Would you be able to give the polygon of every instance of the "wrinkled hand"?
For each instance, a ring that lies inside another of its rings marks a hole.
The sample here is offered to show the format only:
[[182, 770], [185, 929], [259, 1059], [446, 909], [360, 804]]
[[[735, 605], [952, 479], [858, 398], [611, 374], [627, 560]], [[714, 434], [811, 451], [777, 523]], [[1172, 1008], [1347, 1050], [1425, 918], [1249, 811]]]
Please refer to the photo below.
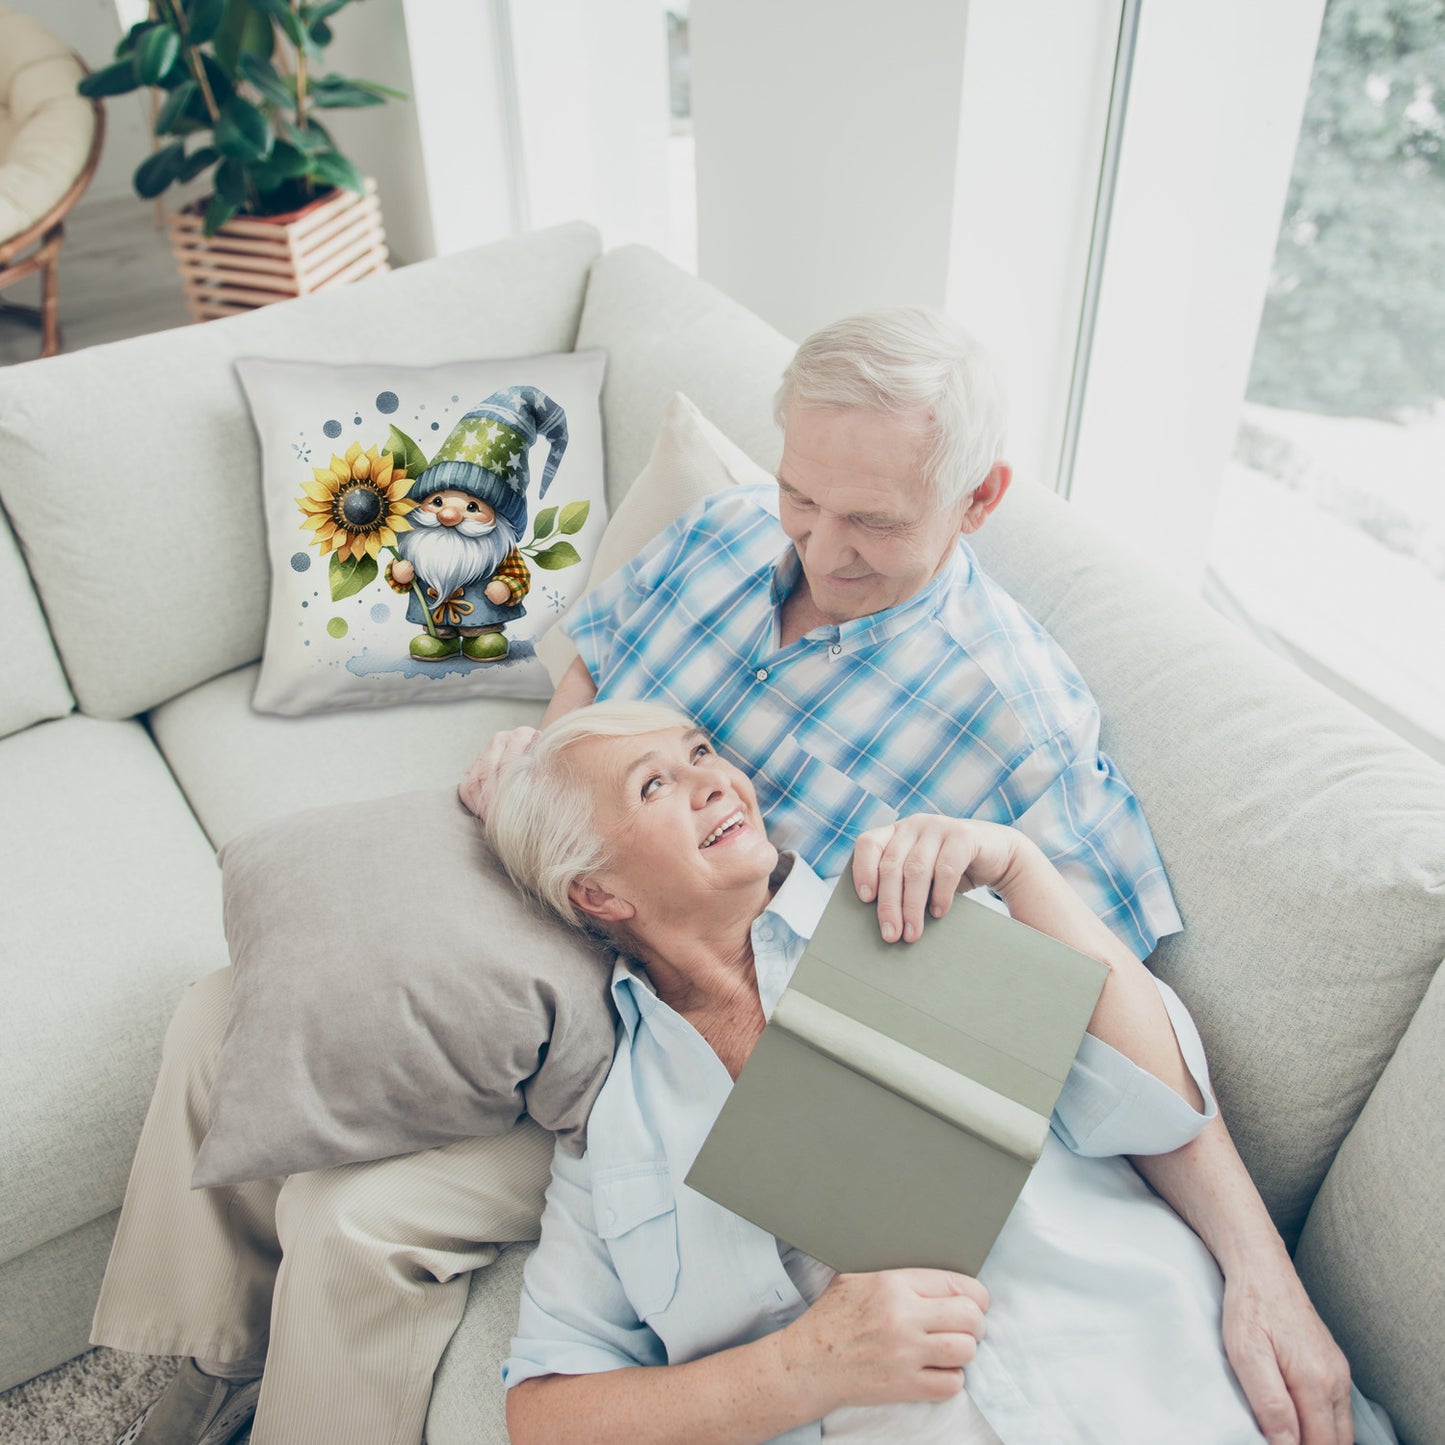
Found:
[[812, 1307], [782, 1331], [780, 1344], [787, 1369], [805, 1371], [829, 1409], [842, 1405], [861, 1406], [903, 1401], [938, 1401], [956, 1396], [963, 1387], [963, 1369], [973, 1361], [986, 1329], [983, 1317], [989, 1302], [987, 1289], [972, 1277], [940, 1270], [918, 1268], [836, 1276]]
[[485, 597], [494, 604], [500, 606], [509, 603], [512, 599], [512, 592], [505, 582], [495, 579], [488, 583], [484, 590]]
[[1250, 1271], [1236, 1283], [1227, 1278], [1224, 1299], [1224, 1339], [1227, 1355], [1269, 1445], [1353, 1445], [1349, 1365], [1290, 1267], [1280, 1271]]
[[997, 824], [920, 813], [863, 834], [855, 846], [852, 877], [859, 897], [867, 903], [876, 898], [881, 933], [885, 941], [915, 941], [921, 934], [926, 911], [939, 918], [947, 913], [957, 892], [1002, 883], [1017, 863], [1019, 851], [1028, 842], [1014, 830]]
[[525, 726], [494, 734], [467, 770], [458, 787], [459, 796], [466, 807], [485, 823], [491, 803], [496, 774], [503, 764], [525, 752], [540, 734], [536, 728]]

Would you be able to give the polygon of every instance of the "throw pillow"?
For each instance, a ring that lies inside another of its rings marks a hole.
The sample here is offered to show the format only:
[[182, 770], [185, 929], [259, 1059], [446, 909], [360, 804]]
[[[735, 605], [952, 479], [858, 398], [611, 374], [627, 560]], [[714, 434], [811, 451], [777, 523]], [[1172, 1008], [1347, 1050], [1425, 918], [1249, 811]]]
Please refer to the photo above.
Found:
[[[712, 424], [684, 394], [674, 393], [647, 464], [616, 509], [597, 548], [587, 590], [608, 578], [680, 515], [711, 494], [731, 486], [774, 482], [774, 478]], [[538, 643], [537, 652], [556, 684], [578, 653], [561, 628], [553, 628]]]
[[606, 519], [599, 397], [606, 356], [599, 351], [498, 361], [470, 361], [429, 368], [379, 366], [321, 367], [314, 364], [244, 359], [236, 363], [260, 441], [272, 591], [264, 654], [252, 705], [259, 711], [297, 715], [328, 708], [452, 700], [469, 695], [542, 699], [551, 695], [548, 674], [535, 655], [535, 643], [581, 593]]
[[210, 1123], [193, 1176], [194, 1187], [221, 1185], [396, 1155], [509, 1129], [524, 1111], [580, 1153], [588, 1113], [612, 1060], [615, 1021], [609, 994], [612, 959], [580, 933], [524, 904], [492, 853], [476, 821], [449, 789], [303, 812], [254, 828], [221, 849], [225, 925], [234, 969], [230, 1017], [210, 1098]]

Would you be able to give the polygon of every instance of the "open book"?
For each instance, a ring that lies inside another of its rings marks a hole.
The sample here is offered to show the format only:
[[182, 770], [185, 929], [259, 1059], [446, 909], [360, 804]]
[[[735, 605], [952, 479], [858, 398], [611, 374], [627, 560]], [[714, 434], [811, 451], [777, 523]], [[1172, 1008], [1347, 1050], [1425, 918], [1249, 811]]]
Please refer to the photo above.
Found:
[[1043, 1147], [1051, 1115], [1108, 973], [1106, 966], [970, 898], [958, 898], [946, 918], [928, 921], [917, 943], [887, 945], [881, 941], [875, 908], [859, 901], [847, 874], [837, 887], [809, 946], [685, 1180], [688, 1185], [835, 1269], [851, 1272], [920, 1265], [977, 1274]]

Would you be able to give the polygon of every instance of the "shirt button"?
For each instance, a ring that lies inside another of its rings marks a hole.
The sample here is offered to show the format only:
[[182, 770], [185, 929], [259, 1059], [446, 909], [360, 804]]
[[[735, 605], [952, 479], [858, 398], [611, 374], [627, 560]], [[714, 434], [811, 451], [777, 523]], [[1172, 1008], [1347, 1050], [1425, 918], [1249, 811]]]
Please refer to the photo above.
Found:
[[755, 674], [756, 680], [763, 682], [768, 681], [769, 673], [766, 668], [759, 668]]
[[841, 654], [842, 648], [840, 644], [834, 643], [830, 649], [831, 654], [835, 656]]

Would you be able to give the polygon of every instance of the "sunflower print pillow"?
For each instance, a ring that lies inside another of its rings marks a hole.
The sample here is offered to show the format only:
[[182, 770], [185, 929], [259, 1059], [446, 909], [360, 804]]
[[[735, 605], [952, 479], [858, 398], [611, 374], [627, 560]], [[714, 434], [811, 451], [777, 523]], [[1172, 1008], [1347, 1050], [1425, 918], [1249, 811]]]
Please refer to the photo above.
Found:
[[546, 700], [552, 687], [535, 645], [582, 594], [606, 520], [599, 398], [605, 359], [600, 351], [467, 363], [430, 368], [338, 366], [251, 359], [236, 362], [261, 445], [271, 591], [265, 650], [252, 706], [261, 711], [293, 716], [334, 708], [455, 699], [471, 695]]

